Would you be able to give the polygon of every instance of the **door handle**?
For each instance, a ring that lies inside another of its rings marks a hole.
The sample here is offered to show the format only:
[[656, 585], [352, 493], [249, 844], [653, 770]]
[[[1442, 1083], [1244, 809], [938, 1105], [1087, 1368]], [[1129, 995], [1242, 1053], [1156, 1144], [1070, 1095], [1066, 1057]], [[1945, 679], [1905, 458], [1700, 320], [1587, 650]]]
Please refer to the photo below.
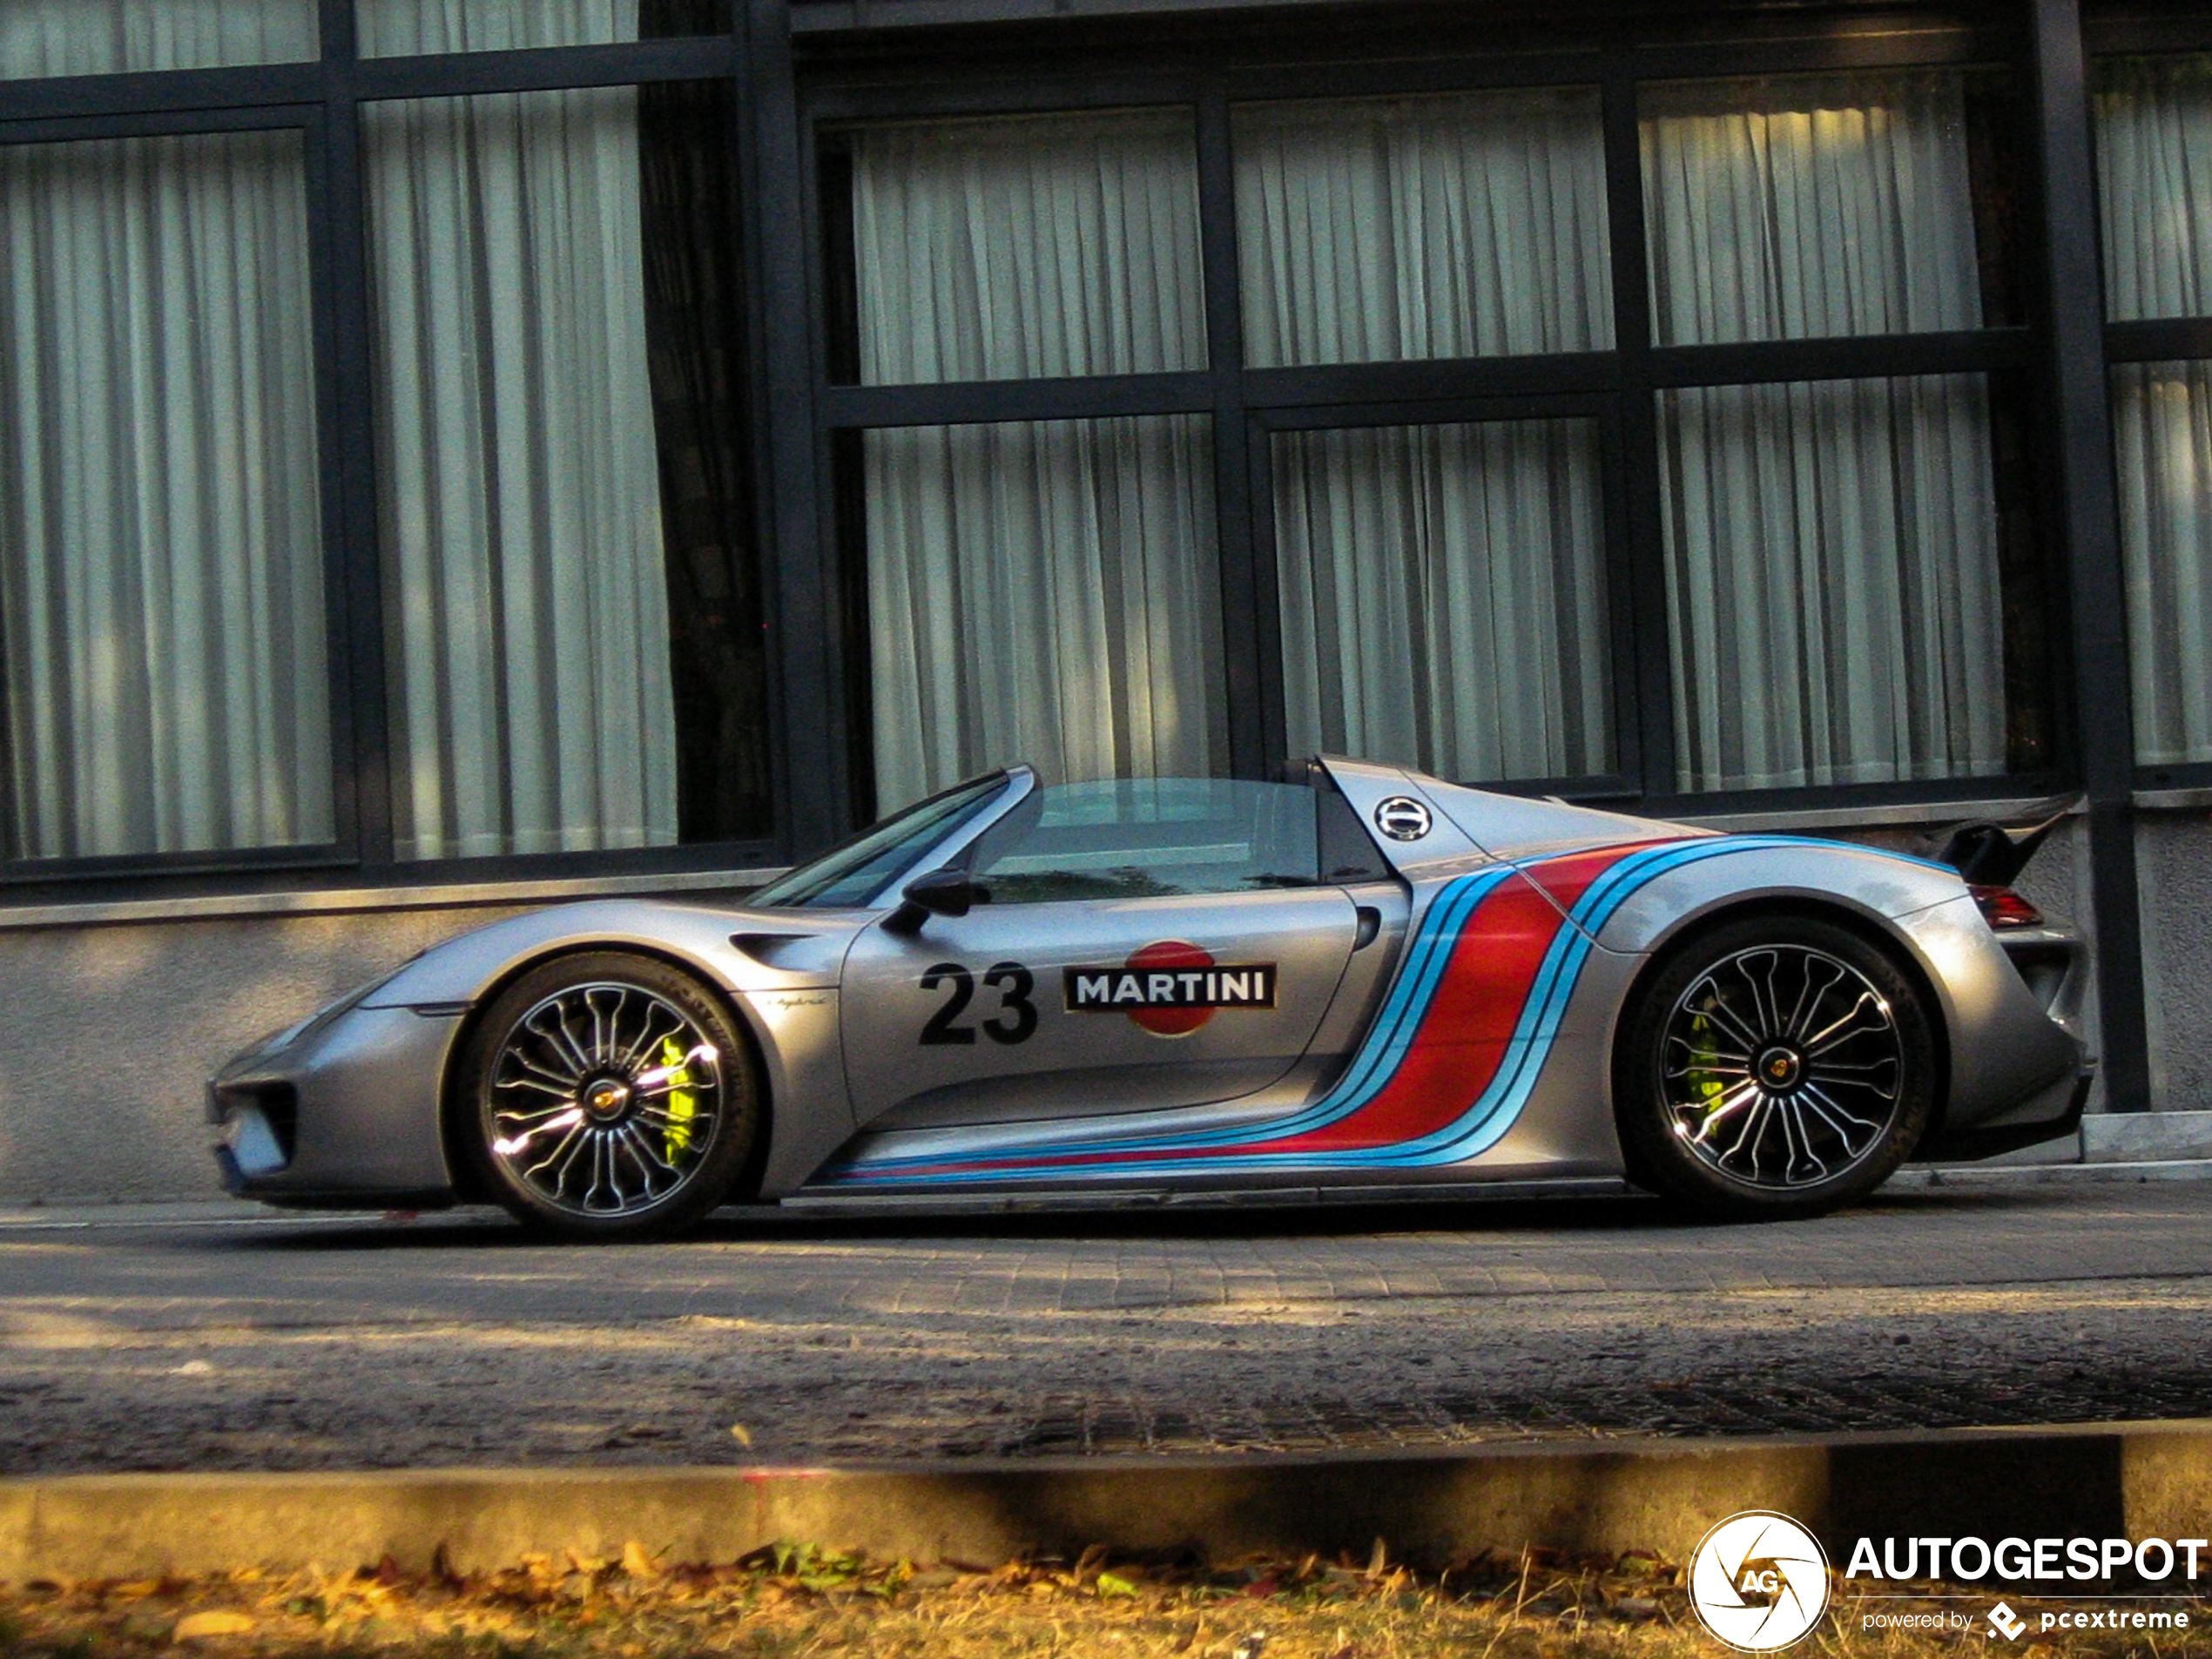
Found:
[[1381, 917], [1379, 908], [1365, 905], [1355, 906], [1356, 931], [1354, 952], [1366, 948], [1374, 941], [1380, 931]]

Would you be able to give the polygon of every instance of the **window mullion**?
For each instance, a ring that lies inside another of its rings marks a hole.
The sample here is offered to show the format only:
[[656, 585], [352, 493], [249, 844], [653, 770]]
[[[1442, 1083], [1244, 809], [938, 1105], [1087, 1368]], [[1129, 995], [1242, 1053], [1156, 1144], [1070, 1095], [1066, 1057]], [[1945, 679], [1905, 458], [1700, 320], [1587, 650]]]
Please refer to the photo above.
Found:
[[1635, 755], [1632, 762], [1623, 742], [1622, 765], [1646, 795], [1670, 795], [1676, 791], [1673, 698], [1655, 398], [1650, 389], [1651, 330], [1635, 80], [1616, 63], [1603, 82], [1603, 115], [1616, 361], [1624, 388], [1618, 395], [1618, 440], [1625, 532], [1608, 536], [1616, 592], [1625, 596], [1634, 646], [1617, 654], [1634, 666], [1633, 679], [1617, 687], [1616, 718], [1625, 738], [1632, 732]]
[[2079, 764], [2090, 808], [2088, 831], [2106, 1105], [2112, 1110], [2147, 1110], [2151, 1100], [2132, 795], [2134, 752], [2124, 577], [2120, 545], [2091, 145], [2089, 90], [2078, 0], [2035, 0], [2031, 6], [2037, 136], [2043, 165], [2042, 273], [2048, 303], [2048, 381], [2055, 411], [2057, 492], [2067, 570]]
[[1213, 441], [1217, 565], [1220, 583], [1231, 774], [1242, 778], [1266, 777], [1281, 742], [1279, 649], [1271, 613], [1262, 603], [1272, 604], [1272, 581], [1263, 581], [1255, 531], [1251, 442], [1244, 406], [1241, 284], [1234, 198], [1234, 165], [1227, 97], [1217, 83], [1199, 98], [1197, 127], [1199, 201]]
[[323, 125], [325, 198], [318, 219], [327, 259], [328, 280], [318, 285], [334, 373], [329, 404], [332, 439], [323, 475], [334, 481], [334, 566], [339, 572], [333, 657], [344, 671], [347, 752], [340, 756], [341, 812], [350, 808], [355, 849], [364, 867], [389, 867], [393, 859], [382, 576], [376, 498], [373, 396], [373, 337], [367, 273], [366, 206], [362, 182], [358, 108], [352, 79], [352, 0], [325, 0], [321, 17], [329, 91]]

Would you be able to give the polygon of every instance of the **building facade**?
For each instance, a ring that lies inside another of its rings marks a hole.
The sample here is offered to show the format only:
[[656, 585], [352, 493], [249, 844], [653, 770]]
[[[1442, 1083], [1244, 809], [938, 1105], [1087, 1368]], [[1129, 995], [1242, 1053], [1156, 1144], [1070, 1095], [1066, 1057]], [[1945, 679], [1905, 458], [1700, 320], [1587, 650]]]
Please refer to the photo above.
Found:
[[205, 1192], [199, 1082], [227, 1052], [437, 938], [511, 907], [596, 893], [728, 890], [960, 776], [1022, 758], [1052, 773], [1260, 775], [1318, 749], [1654, 815], [1900, 841], [1963, 818], [2067, 814], [2024, 886], [2093, 934], [2106, 1143], [2183, 1150], [2185, 1114], [2212, 1109], [2212, 12], [2049, 0], [1946, 5], [1427, 4], [1171, 0], [0, 0], [0, 1199]]

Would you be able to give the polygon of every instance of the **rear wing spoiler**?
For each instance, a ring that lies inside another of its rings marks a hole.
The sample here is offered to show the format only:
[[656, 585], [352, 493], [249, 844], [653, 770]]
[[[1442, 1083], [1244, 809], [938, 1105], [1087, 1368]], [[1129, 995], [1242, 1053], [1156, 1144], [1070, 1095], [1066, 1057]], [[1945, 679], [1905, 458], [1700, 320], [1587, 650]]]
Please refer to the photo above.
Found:
[[2009, 826], [1988, 820], [1972, 820], [1938, 833], [1942, 838], [1932, 859], [1955, 868], [1970, 885], [2003, 887], [2012, 885], [2058, 823], [2071, 813], [2074, 803], [2070, 802], [2046, 819], [2027, 826]]

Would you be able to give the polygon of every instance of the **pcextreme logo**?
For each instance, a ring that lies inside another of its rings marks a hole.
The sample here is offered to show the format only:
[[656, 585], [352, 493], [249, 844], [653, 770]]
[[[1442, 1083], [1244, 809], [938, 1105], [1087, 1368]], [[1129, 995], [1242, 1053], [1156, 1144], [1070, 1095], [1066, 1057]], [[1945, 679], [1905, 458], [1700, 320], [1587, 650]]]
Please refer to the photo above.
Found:
[[1748, 1510], [1723, 1520], [1705, 1534], [1691, 1557], [1688, 1585], [1689, 1602], [1708, 1631], [1731, 1648], [1754, 1654], [1789, 1648], [1811, 1632], [1827, 1609], [1830, 1597], [1829, 1564], [1820, 1541], [1800, 1522], [1777, 1512]]

